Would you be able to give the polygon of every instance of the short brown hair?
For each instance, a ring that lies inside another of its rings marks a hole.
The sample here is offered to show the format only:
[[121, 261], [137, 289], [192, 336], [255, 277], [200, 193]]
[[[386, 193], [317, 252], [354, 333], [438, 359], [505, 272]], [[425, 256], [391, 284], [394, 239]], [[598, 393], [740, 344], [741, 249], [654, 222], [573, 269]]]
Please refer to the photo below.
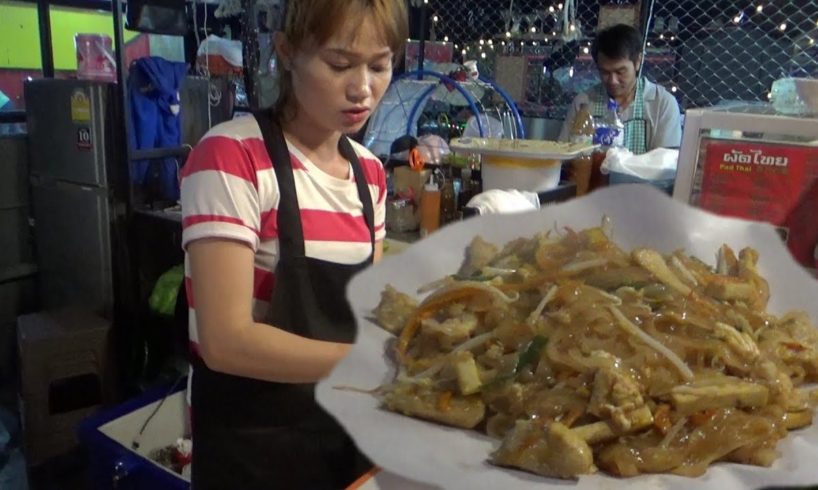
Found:
[[[288, 0], [281, 30], [294, 50], [301, 49], [312, 41], [321, 47], [351, 19], [362, 19], [367, 15], [371, 15], [382, 39], [389, 47], [396, 58], [402, 54], [408, 34], [408, 16], [404, 0]], [[278, 86], [279, 92], [274, 108], [279, 119], [288, 119], [293, 117], [291, 104], [293, 93], [292, 78], [288, 71], [279, 69]]]
[[607, 28], [599, 32], [592, 46], [592, 56], [594, 61], [597, 62], [600, 53], [605, 55], [608, 59], [615, 60], [630, 60], [636, 63], [643, 50], [643, 41], [641, 35], [638, 30], [631, 26], [624, 24], [618, 24]]

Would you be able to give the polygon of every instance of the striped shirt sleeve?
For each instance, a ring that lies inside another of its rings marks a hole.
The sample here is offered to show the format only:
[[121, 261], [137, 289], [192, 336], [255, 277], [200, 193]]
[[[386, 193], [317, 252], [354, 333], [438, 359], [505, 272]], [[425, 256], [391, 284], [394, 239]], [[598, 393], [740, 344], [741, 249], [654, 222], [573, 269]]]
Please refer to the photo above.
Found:
[[356, 143], [355, 146], [358, 153], [359, 157], [368, 186], [372, 194], [375, 240], [378, 241], [384, 240], [386, 236], [385, 221], [387, 187], [385, 170], [381, 161], [368, 150], [362, 146]]
[[191, 153], [182, 171], [181, 190], [181, 200], [183, 215], [183, 229], [182, 244], [184, 249], [193, 241], [205, 238], [223, 238], [244, 242], [256, 252], [259, 246], [260, 208], [256, 162], [241, 140], [219, 135], [204, 138]]

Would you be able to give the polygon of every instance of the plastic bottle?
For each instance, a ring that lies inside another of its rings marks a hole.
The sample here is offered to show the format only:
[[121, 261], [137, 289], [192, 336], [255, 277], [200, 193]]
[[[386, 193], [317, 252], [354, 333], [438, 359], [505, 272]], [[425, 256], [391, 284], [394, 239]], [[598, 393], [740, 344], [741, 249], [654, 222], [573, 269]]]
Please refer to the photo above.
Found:
[[[587, 103], [583, 103], [576, 114], [570, 134], [571, 142], [579, 144], [592, 144], [594, 139], [595, 129], [595, 124]], [[582, 196], [587, 194], [590, 182], [592, 164], [591, 153], [583, 153], [571, 162], [570, 167], [570, 180], [576, 184], [577, 188], [577, 196]]]
[[608, 103], [607, 111], [603, 120], [596, 128], [594, 135], [594, 144], [599, 146], [594, 152], [592, 156], [592, 165], [589, 192], [599, 187], [607, 185], [608, 176], [601, 173], [601, 166], [611, 148], [624, 146], [624, 125], [618, 113], [618, 105], [615, 100], [610, 99]]

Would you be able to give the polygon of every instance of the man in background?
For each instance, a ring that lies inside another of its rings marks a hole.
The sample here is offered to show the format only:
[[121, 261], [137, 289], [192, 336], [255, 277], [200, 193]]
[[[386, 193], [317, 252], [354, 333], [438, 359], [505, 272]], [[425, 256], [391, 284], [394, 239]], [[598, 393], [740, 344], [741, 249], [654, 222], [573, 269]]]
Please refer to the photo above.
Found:
[[642, 63], [642, 38], [638, 31], [632, 27], [620, 24], [601, 31], [592, 45], [592, 56], [597, 66], [602, 83], [581, 94], [577, 95], [570, 106], [560, 134], [560, 141], [567, 141], [577, 112], [583, 103], [587, 104], [594, 118], [598, 120], [604, 117], [609, 99], [617, 101], [620, 116], [625, 125], [625, 145], [635, 154], [642, 154], [660, 147], [672, 148], [680, 146], [682, 131], [679, 106], [676, 100], [666, 89], [637, 75]]

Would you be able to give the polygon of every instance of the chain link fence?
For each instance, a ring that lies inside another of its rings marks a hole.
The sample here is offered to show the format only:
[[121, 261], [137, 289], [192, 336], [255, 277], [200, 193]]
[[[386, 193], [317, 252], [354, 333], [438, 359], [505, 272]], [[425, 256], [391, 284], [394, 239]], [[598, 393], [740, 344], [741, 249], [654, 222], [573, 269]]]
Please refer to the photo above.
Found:
[[683, 108], [710, 106], [732, 101], [767, 101], [773, 81], [784, 76], [814, 76], [818, 70], [815, 58], [818, 14], [818, 0], [757, 0], [755, 1], [656, 1], [648, 31], [648, 55], [663, 61], [648, 66], [648, 75], [675, 92]]
[[[555, 0], [427, 0], [427, 40], [447, 48], [454, 62], [476, 60], [481, 73], [495, 80], [517, 100], [522, 112], [540, 117], [562, 118], [566, 106], [575, 95], [598, 83], [598, 76], [589, 50], [598, 27], [623, 22], [637, 26], [646, 36], [646, 49], [643, 70], [646, 76], [672, 91], [683, 109], [715, 105], [732, 101], [767, 101], [773, 81], [783, 76], [818, 76], [818, 0], [697, 1], [693, 0], [577, 0], [570, 2]], [[416, 12], [423, 1], [411, 0]]]

